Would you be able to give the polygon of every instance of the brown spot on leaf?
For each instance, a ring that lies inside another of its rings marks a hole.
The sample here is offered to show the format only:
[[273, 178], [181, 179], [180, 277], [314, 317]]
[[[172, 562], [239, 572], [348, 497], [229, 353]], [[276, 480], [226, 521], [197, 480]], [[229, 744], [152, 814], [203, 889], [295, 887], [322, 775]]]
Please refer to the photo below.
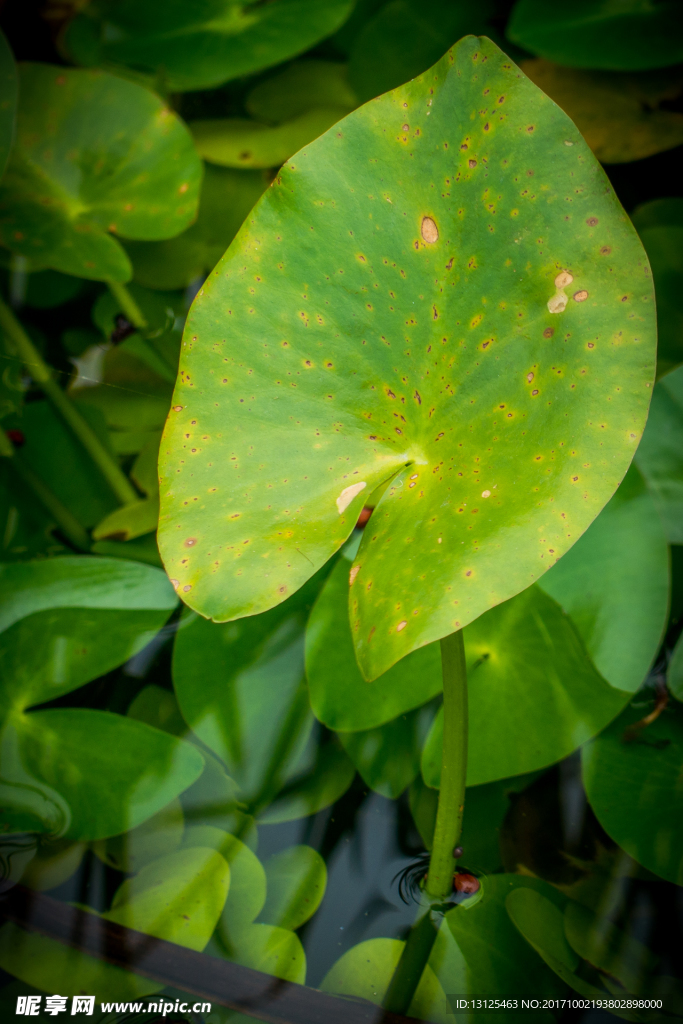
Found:
[[576, 302], [581, 302], [585, 301], [588, 297], [588, 292], [585, 290], [580, 290], [574, 293], [573, 297]]
[[433, 244], [439, 239], [439, 234], [437, 226], [434, 220], [428, 216], [422, 218], [421, 229], [421, 233], [423, 240], [429, 244]]

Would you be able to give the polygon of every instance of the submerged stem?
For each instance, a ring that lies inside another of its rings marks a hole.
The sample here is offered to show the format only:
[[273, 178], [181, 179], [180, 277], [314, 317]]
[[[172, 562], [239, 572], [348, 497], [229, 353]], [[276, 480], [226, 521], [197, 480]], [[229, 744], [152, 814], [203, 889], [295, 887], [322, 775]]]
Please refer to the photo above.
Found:
[[436, 900], [446, 898], [452, 891], [456, 859], [454, 852], [461, 834], [465, 795], [467, 762], [468, 712], [465, 654], [462, 629], [441, 640], [442, 667], [444, 687], [444, 716], [442, 766], [438, 808], [428, 875], [425, 890], [428, 897]]
[[138, 495], [118, 464], [101, 442], [91, 427], [54, 379], [50, 368], [43, 360], [20, 323], [6, 303], [0, 298], [0, 326], [11, 340], [17, 354], [32, 377], [82, 444], [122, 505], [138, 501]]
[[410, 932], [384, 1001], [385, 1008], [393, 1013], [407, 1014], [432, 950], [439, 929], [433, 915], [434, 905], [438, 905], [452, 893], [456, 859], [454, 852], [461, 834], [466, 784], [468, 723], [467, 681], [463, 635], [460, 630], [441, 640], [442, 669], [444, 688], [444, 718], [442, 768], [437, 815], [428, 873], [424, 890], [427, 907], [421, 907], [418, 918]]

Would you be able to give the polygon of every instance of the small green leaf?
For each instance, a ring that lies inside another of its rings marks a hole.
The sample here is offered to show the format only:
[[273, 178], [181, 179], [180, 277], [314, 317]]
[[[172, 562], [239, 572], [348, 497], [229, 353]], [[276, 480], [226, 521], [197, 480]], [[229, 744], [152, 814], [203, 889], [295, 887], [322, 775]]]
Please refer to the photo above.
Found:
[[539, 586], [557, 602], [571, 618], [596, 668], [611, 685], [623, 691], [634, 692], [639, 689], [657, 653], [667, 623], [670, 583], [669, 555], [666, 537], [652, 496], [648, 493], [638, 470], [633, 465], [615, 495], [577, 543], [540, 581]]
[[683, 796], [680, 783], [680, 767], [683, 760], [683, 709], [679, 703], [671, 706], [645, 729], [631, 728], [653, 711], [653, 704], [645, 690], [605, 731], [582, 751], [583, 779], [589, 802], [601, 825], [612, 839], [641, 865], [676, 884], [683, 884]]
[[293, 154], [327, 131], [348, 112], [348, 108], [315, 106], [275, 127], [247, 119], [230, 119], [195, 121], [190, 126], [199, 155], [211, 163], [233, 168], [265, 169], [280, 166]]
[[583, 67], [613, 70], [633, 70], [664, 67], [683, 61], [683, 33], [680, 27], [680, 7], [676, 0], [645, 0], [621, 0], [616, 4], [608, 0], [576, 0], [570, 5], [550, 6], [543, 0], [517, 0], [507, 27], [507, 35], [513, 42], [534, 53], [570, 67]]
[[138, 611], [155, 610], [168, 612], [166, 618], [178, 603], [163, 572], [149, 567], [82, 555], [10, 564], [0, 564], [0, 632], [21, 619], [37, 612], [55, 608], [82, 608]]
[[341, 798], [353, 781], [355, 774], [355, 766], [341, 747], [334, 740], [318, 745], [314, 762], [308, 770], [294, 777], [278, 796], [259, 816], [259, 824], [277, 824], [310, 816], [331, 805]]
[[471, 34], [492, 36], [492, 31], [487, 19], [494, 12], [495, 4], [490, 0], [483, 0], [475, 5], [454, 3], [449, 0], [433, 0], [428, 5], [416, 0], [392, 0], [380, 8], [356, 36], [349, 57], [349, 78], [361, 101], [369, 100], [423, 73], [435, 63], [452, 44], [462, 37]]
[[[434, 718], [435, 708], [429, 705], [399, 716], [392, 721], [370, 730], [338, 733], [339, 739], [366, 784], [373, 790], [390, 799], [397, 799], [419, 774], [422, 745]], [[396, 666], [381, 678], [382, 682], [400, 666]], [[377, 686], [376, 682], [364, 686]]]
[[64, 838], [98, 840], [134, 829], [165, 806], [199, 777], [203, 767], [202, 755], [191, 745], [141, 723], [115, 714], [82, 708], [59, 708], [11, 716], [5, 720], [0, 738], [2, 750], [2, 825], [6, 831], [20, 831], [28, 813], [33, 813], [40, 823], [32, 831], [47, 831]]
[[[601, 730], [622, 709], [629, 696], [606, 683], [592, 665], [571, 622], [556, 603], [536, 586], [496, 607], [465, 629], [465, 645], [469, 684], [468, 785], [472, 786], [535, 771], [562, 759]], [[422, 757], [422, 773], [426, 784], [438, 787], [441, 773], [443, 713], [438, 713], [426, 742]]]
[[314, 106], [353, 109], [358, 105], [358, 99], [349, 84], [347, 65], [313, 58], [294, 62], [270, 77], [260, 82], [248, 94], [245, 105], [250, 115], [258, 120], [278, 124], [288, 121], [309, 110]]
[[306, 845], [297, 845], [285, 849], [269, 858], [264, 865], [267, 882], [267, 898], [260, 915], [261, 921], [294, 931], [307, 921], [317, 910], [324, 895], [327, 882], [327, 869], [324, 861], [317, 851]]
[[572, 118], [595, 155], [602, 163], [613, 164], [638, 160], [675, 147], [683, 143], [683, 118], [680, 113], [660, 108], [660, 104], [681, 92], [680, 74], [677, 70], [644, 74], [624, 74], [567, 67], [537, 59], [520, 61], [520, 66], [524, 73]]
[[683, 367], [679, 367], [659, 381], [655, 387], [648, 422], [635, 458], [636, 464], [646, 480], [664, 525], [665, 532], [670, 543], [683, 545]]
[[[489, 995], [552, 997], [564, 995], [564, 991], [557, 979], [521, 937], [511, 922], [506, 909], [506, 898], [519, 890], [542, 894], [563, 908], [566, 899], [545, 882], [518, 875], [497, 874], [487, 877], [483, 882], [483, 892], [480, 901], [465, 912], [457, 906], [445, 915], [448, 926], [467, 964], [467, 991], [472, 994], [485, 993]], [[550, 1015], [543, 1018], [545, 1024], [550, 1024]]]
[[[362, 942], [348, 950], [342, 956], [327, 973], [320, 986], [322, 991], [366, 999], [381, 1006], [405, 944], [398, 939], [376, 938]], [[408, 1011], [408, 1016], [443, 1024], [452, 1024], [452, 1020], [444, 991], [431, 966], [427, 964]]]
[[164, 289], [185, 288], [212, 270], [222, 256], [246, 217], [269, 183], [270, 175], [259, 172], [239, 171], [207, 164], [205, 168], [197, 220], [190, 228], [175, 238], [158, 242], [141, 242], [125, 241], [124, 246], [133, 266], [134, 280], [147, 288]]
[[16, 141], [0, 190], [0, 242], [13, 251], [55, 269], [89, 279], [125, 281], [132, 275], [129, 260], [114, 235], [135, 239], [159, 239], [174, 236], [190, 224], [196, 215], [202, 167], [183, 123], [149, 90], [106, 73], [30, 63], [21, 65]]
[[437, 645], [431, 645], [414, 652], [394, 666], [379, 679], [369, 682], [364, 680], [356, 661], [348, 615], [348, 599], [350, 562], [345, 558], [341, 558], [326, 582], [312, 610], [306, 629], [306, 671], [312, 709], [317, 718], [330, 728], [339, 731], [371, 730], [427, 702], [442, 691], [440, 650]]
[[4, 34], [0, 32], [0, 179], [3, 174], [7, 163], [14, 138], [18, 89], [17, 76], [17, 71], [12, 52]]
[[342, 24], [351, 10], [351, 0], [282, 0], [275, 4], [254, 4], [244, 0], [209, 0], [200, 5], [176, 3], [171, 7], [159, 0], [105, 0], [94, 9], [77, 15], [67, 27], [64, 44], [69, 56], [77, 62], [92, 65], [104, 62], [123, 65], [155, 75], [162, 86], [172, 92], [209, 89], [226, 82], [278, 64], [307, 50]]
[[297, 594], [293, 601], [262, 615], [226, 625], [217, 625], [195, 616], [184, 621], [178, 632], [174, 648], [173, 671], [175, 691], [184, 719], [204, 743], [219, 756], [238, 785], [246, 802], [261, 800], [267, 793], [272, 798], [297, 768], [311, 730], [313, 719], [309, 707], [303, 672], [303, 635], [306, 594]]
[[144, 867], [138, 874], [123, 882], [114, 896], [111, 909], [102, 917], [133, 929], [199, 952], [205, 947], [217, 923], [228, 895], [231, 877], [230, 869], [223, 857], [213, 849], [193, 847], [171, 853], [156, 860]]
[[189, 848], [197, 846], [208, 847], [219, 852], [230, 866], [230, 890], [217, 927], [217, 933], [226, 948], [233, 949], [239, 944], [242, 931], [253, 922], [260, 912], [266, 899], [266, 875], [262, 865], [252, 850], [236, 837], [216, 828], [208, 826], [197, 826], [188, 828], [182, 846]]
[[143, 867], [165, 854], [171, 853], [182, 843], [185, 825], [180, 801], [176, 798], [154, 815], [132, 830], [97, 842], [93, 846], [93, 850], [102, 862], [119, 871], [130, 874], [138, 871]]
[[306, 956], [298, 936], [290, 930], [263, 923], [256, 923], [248, 926], [240, 932], [239, 941], [233, 956], [230, 957], [234, 962], [288, 981], [304, 985], [306, 976]]
[[427, 74], [357, 110], [287, 163], [198, 296], [188, 317], [180, 374], [160, 456], [160, 551], [184, 601], [203, 614], [222, 622], [271, 608], [299, 587], [350, 535], [366, 498], [391, 478], [364, 533], [350, 590], [350, 616], [359, 664], [366, 679], [376, 678], [407, 654], [469, 623], [534, 582], [577, 540], [614, 492], [630, 463], [646, 418], [654, 367], [655, 316], [645, 254], [597, 162], [568, 118], [488, 39], [464, 38]]
[[97, 541], [107, 539], [126, 541], [154, 532], [157, 527], [159, 511], [159, 497], [154, 496], [114, 510], [101, 521], [94, 529], [92, 533], [93, 539]]

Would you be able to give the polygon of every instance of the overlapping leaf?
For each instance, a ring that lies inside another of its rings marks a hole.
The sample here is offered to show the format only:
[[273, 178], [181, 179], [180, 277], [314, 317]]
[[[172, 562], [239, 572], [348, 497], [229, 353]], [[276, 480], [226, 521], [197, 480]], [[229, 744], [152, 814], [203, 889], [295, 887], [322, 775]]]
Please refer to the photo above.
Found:
[[163, 239], [178, 234], [192, 222], [196, 214], [202, 167], [186, 128], [158, 97], [141, 86], [101, 72], [30, 63], [21, 66], [17, 134], [13, 152], [0, 189], [0, 243], [10, 250], [48, 267], [89, 279], [125, 281], [131, 277], [130, 262], [114, 235], [134, 239]]
[[534, 581], [573, 544], [612, 494], [630, 461], [645, 420], [653, 375], [654, 331], [651, 281], [643, 251], [600, 170], [572, 123], [489, 42], [468, 37], [423, 77], [354, 113], [288, 163], [203, 289], [191, 313], [173, 406], [161, 451], [162, 555], [184, 601], [221, 622], [280, 603], [343, 543], [371, 491], [391, 477], [355, 561], [350, 615], [363, 674], [373, 679], [407, 653], [469, 622]]
[[683, 31], [680, 24], [680, 8], [676, 0], [624, 0], [616, 4], [606, 0], [576, 0], [570, 5], [548, 5], [542, 0], [517, 0], [507, 27], [507, 35], [514, 42], [532, 52], [571, 67], [585, 67], [615, 70], [631, 70], [664, 67], [683, 61]]
[[174, 0], [170, 3], [157, 0], [101, 0], [77, 16], [68, 27], [64, 42], [68, 54], [79, 63], [90, 65], [106, 62], [143, 70], [156, 77], [160, 87], [176, 91], [206, 89], [277, 64], [304, 51], [340, 26], [350, 11], [352, 0], [287, 0], [274, 4], [259, 4], [246, 0], [208, 0], [200, 5]]

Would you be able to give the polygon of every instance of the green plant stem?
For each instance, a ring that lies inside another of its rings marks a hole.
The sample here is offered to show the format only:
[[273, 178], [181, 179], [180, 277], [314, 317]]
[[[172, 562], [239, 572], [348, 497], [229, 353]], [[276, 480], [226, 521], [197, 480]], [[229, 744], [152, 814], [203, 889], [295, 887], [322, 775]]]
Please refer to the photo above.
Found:
[[126, 317], [130, 324], [136, 328], [143, 344], [154, 358], [158, 370], [159, 364], [168, 371], [162, 375], [173, 384], [176, 377], [176, 368], [171, 365], [162, 352], [158, 351], [151, 342], [148, 336], [149, 325], [142, 311], [126, 286], [120, 282], [108, 281], [108, 286], [112, 294], [119, 304], [121, 311]]
[[428, 875], [425, 890], [428, 897], [434, 900], [444, 899], [452, 893], [453, 877], [456, 860], [454, 852], [461, 834], [464, 808], [467, 764], [468, 710], [465, 653], [462, 629], [440, 640], [444, 689], [443, 709], [444, 713], [442, 767], [437, 815]]
[[148, 327], [148, 323], [143, 313], [130, 292], [124, 284], [113, 281], [108, 281], [107, 284], [113, 296], [119, 304], [121, 311], [125, 316], [131, 325], [141, 332], [147, 331]]
[[466, 784], [468, 723], [467, 680], [463, 634], [460, 630], [441, 640], [442, 669], [444, 688], [444, 718], [442, 768], [437, 815], [429, 867], [423, 895], [428, 906], [422, 906], [416, 922], [410, 932], [384, 1001], [385, 1008], [393, 1013], [407, 1014], [432, 950], [439, 927], [434, 918], [434, 911], [452, 892], [456, 859], [454, 852], [461, 834]]
[[431, 907], [422, 907], [415, 923], [412, 928], [384, 1000], [384, 1008], [390, 1012], [407, 1015], [434, 944], [439, 927], [432, 917]]
[[59, 386], [54, 379], [50, 368], [41, 357], [22, 326], [6, 303], [0, 298], [0, 326], [10, 338], [19, 357], [35, 382], [40, 387], [84, 447], [123, 506], [139, 500], [137, 493], [115, 460], [106, 449], [90, 426]]
[[10, 464], [21, 480], [36, 496], [67, 539], [77, 550], [90, 551], [90, 543], [87, 532], [73, 515], [44, 483], [36, 473], [27, 465], [18, 453], [14, 451], [12, 444], [4, 431], [0, 427], [0, 457], [11, 458]]

